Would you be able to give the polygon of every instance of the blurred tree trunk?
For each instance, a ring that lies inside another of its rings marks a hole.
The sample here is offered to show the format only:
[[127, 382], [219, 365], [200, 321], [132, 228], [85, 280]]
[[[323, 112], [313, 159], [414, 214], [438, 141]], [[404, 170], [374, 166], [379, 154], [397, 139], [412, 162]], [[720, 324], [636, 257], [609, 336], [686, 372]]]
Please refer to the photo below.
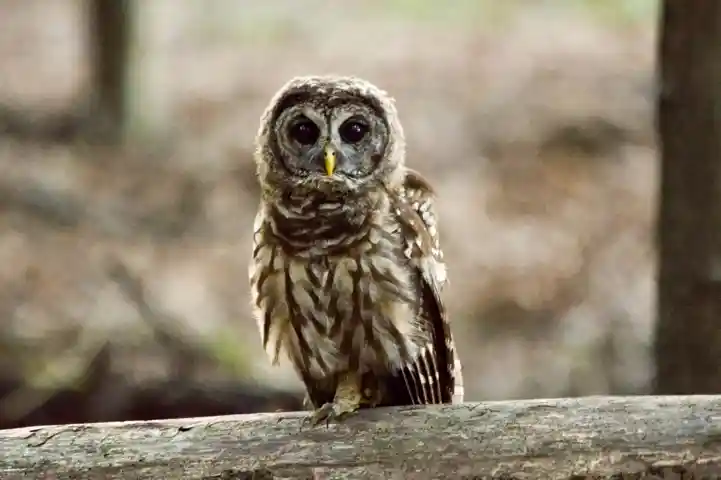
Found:
[[131, 35], [131, 24], [130, 26], [132, 0], [89, 0], [89, 13], [90, 41], [95, 108], [94, 114], [104, 127], [103, 131], [114, 141], [122, 139], [127, 119], [126, 111], [128, 90], [128, 63]]
[[659, 248], [658, 309], [655, 344], [656, 379], [654, 389], [659, 394], [721, 393], [721, 2], [697, 2], [686, 0], [663, 0], [658, 53], [660, 81], [660, 92], [657, 114], [659, 139], [661, 146], [661, 181], [658, 223]]
[[168, 135], [172, 118], [171, 112], [173, 85], [167, 62], [169, 50], [173, 47], [173, 39], [176, 32], [176, 0], [88, 0], [95, 108], [94, 119], [103, 138], [113, 142], [163, 140]]

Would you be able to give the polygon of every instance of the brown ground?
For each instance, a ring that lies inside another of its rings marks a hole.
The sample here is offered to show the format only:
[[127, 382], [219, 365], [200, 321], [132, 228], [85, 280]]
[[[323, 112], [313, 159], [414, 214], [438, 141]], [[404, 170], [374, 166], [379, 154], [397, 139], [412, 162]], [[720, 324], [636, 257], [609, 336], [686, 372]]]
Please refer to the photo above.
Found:
[[[37, 134], [58, 127], [37, 122], [19, 126], [14, 114], [0, 113], [0, 346], [0, 388], [22, 381], [27, 387], [0, 398], [0, 426], [27, 423], [202, 414], [295, 407], [295, 402], [264, 390], [279, 387], [294, 392], [298, 385], [288, 367], [271, 368], [262, 352], [246, 298], [250, 229], [257, 200], [250, 150], [259, 115], [273, 92], [293, 74], [333, 72], [364, 75], [396, 96], [409, 141], [409, 163], [432, 179], [439, 193], [442, 232], [451, 280], [448, 297], [471, 400], [644, 392], [650, 378], [649, 351], [654, 299], [652, 231], [657, 162], [652, 127], [653, 36], [650, 22], [591, 21], [589, 14], [544, 8], [480, 10], [431, 22], [415, 11], [414, 21], [403, 20], [403, 11], [381, 16], [381, 1], [331, 5], [315, 0], [274, 2], [280, 13], [250, 2], [218, 2], [211, 9], [189, 0], [157, 19], [168, 35], [158, 48], [166, 69], [147, 109], [169, 104], [174, 139], [172, 148], [133, 147], [120, 152], [99, 146], [38, 141]], [[0, 32], [0, 102], [31, 119], [81, 105], [87, 85], [79, 0], [0, 0], [3, 22]], [[75, 407], [25, 418], [47, 401], [43, 392], [74, 387], [97, 396], [66, 400]], [[177, 397], [189, 395], [191, 407], [163, 406], [143, 410], [140, 385]], [[313, 5], [317, 14], [306, 20]]]

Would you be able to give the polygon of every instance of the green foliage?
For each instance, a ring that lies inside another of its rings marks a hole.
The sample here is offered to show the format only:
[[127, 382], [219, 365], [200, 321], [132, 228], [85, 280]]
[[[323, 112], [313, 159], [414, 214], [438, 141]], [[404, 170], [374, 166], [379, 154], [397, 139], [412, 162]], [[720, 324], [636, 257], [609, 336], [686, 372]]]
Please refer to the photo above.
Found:
[[613, 23], [638, 23], [655, 22], [659, 1], [653, 0], [564, 0], [565, 7], [570, 8], [577, 9], [584, 13], [597, 17], [601, 20]]
[[459, 28], [476, 28], [491, 29], [499, 27], [528, 10], [552, 14], [577, 13], [611, 25], [655, 22], [658, 0], [455, 0], [451, 2], [442, 2], [431, 0], [377, 0], [358, 3], [339, 9], [337, 5], [325, 6], [306, 1], [308, 11], [314, 10], [314, 14], [307, 17], [299, 17], [304, 9], [299, 7], [288, 10], [281, 8], [261, 8], [259, 4], [250, 9], [238, 9], [237, 5], [227, 4], [205, 9], [197, 15], [194, 27], [207, 42], [230, 40], [257, 46], [280, 44], [309, 30], [321, 29], [328, 23], [335, 24], [335, 19], [344, 21], [343, 12], [359, 22], [371, 21], [412, 23]]
[[375, 15], [382, 17], [400, 17], [405, 20], [434, 23], [441, 23], [469, 26], [488, 26], [505, 21], [522, 13], [523, 9], [564, 13], [579, 13], [593, 17], [601, 21], [615, 23], [632, 23], [654, 21], [658, 0], [549, 0], [545, 1], [513, 0], [502, 2], [491, 0], [455, 0], [452, 4], [430, 0], [387, 0], [375, 4]]
[[216, 336], [208, 342], [207, 347], [209, 352], [219, 363], [223, 368], [227, 369], [239, 377], [245, 377], [253, 370], [252, 360], [242, 347], [238, 340], [238, 333], [221, 328]]

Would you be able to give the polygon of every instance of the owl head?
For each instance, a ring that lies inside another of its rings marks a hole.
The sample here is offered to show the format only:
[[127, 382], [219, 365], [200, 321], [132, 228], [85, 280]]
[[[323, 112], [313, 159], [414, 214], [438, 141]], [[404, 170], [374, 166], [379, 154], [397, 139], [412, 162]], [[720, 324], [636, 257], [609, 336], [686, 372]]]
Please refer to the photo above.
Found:
[[393, 100], [386, 93], [370, 83], [357, 77], [325, 76], [310, 76], [293, 78], [276, 93], [262, 116], [256, 140], [256, 161], [261, 184], [274, 191], [353, 193], [380, 187], [392, 187], [402, 181], [405, 143], [403, 132]]

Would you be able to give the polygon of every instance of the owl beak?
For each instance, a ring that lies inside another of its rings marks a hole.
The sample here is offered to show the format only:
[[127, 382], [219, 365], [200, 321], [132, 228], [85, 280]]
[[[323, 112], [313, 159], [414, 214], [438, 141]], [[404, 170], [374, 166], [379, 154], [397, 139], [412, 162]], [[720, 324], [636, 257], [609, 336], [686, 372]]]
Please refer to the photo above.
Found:
[[336, 166], [336, 152], [330, 146], [326, 146], [324, 152], [325, 168], [328, 176], [332, 176], [335, 170]]

